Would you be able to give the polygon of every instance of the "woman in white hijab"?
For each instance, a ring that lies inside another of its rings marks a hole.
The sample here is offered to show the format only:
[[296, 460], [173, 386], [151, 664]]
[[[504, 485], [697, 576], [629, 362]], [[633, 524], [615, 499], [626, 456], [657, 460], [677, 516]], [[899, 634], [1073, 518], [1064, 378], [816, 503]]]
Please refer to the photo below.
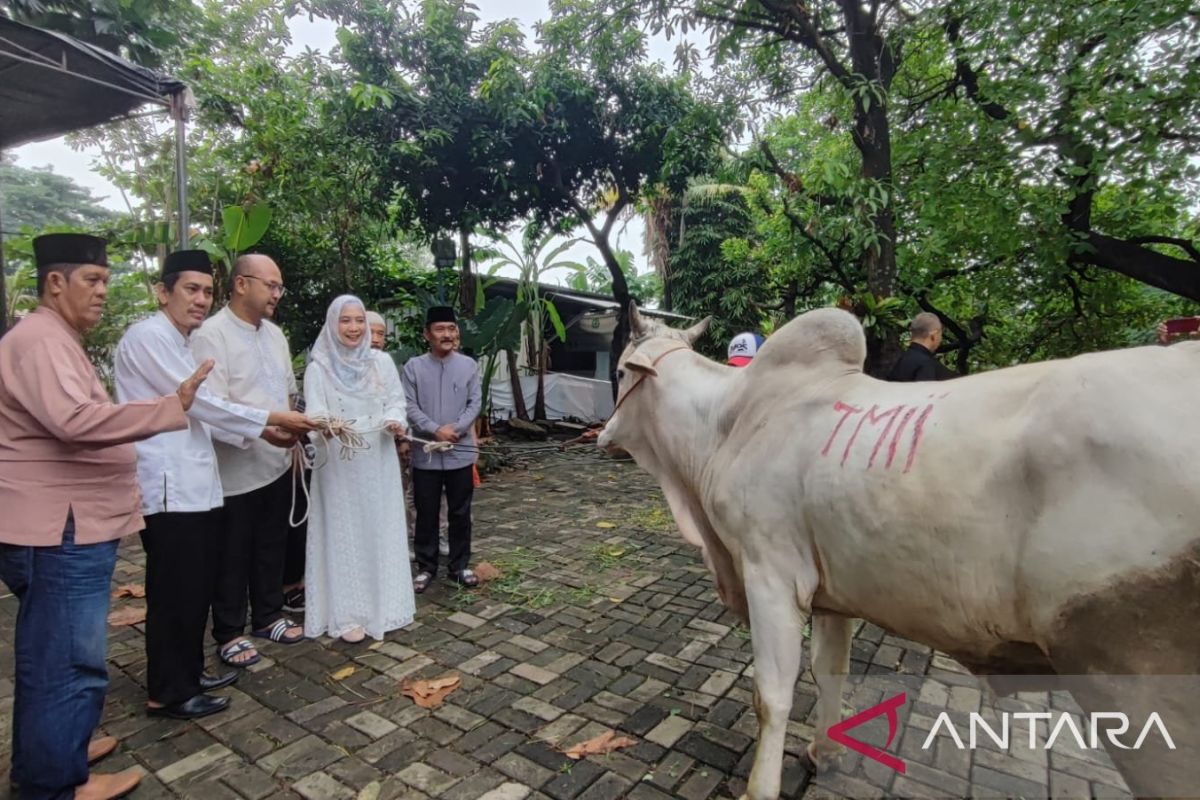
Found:
[[307, 543], [305, 636], [314, 637], [326, 634], [354, 643], [368, 636], [381, 640], [388, 631], [406, 626], [414, 619], [415, 603], [410, 579], [404, 500], [397, 488], [400, 484], [400, 466], [394, 440], [405, 435], [405, 395], [390, 356], [372, 349], [364, 304], [356, 297], [344, 294], [331, 303], [304, 376], [306, 412], [310, 419], [325, 419], [334, 429], [312, 435], [319, 440], [313, 472]]

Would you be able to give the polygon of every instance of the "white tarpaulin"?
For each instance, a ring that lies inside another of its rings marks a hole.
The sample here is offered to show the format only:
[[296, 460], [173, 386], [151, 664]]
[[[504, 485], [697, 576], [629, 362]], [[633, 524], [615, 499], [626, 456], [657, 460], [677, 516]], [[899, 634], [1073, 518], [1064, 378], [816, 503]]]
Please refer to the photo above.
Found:
[[[548, 419], [574, 418], [587, 423], [604, 421], [612, 414], [614, 404], [610, 382], [559, 373], [549, 373], [544, 378], [546, 413]], [[494, 417], [507, 418], [515, 415], [512, 390], [509, 380], [497, 377], [491, 384], [491, 395], [492, 413]], [[521, 386], [527, 409], [532, 415], [537, 391], [537, 376], [521, 376]]]

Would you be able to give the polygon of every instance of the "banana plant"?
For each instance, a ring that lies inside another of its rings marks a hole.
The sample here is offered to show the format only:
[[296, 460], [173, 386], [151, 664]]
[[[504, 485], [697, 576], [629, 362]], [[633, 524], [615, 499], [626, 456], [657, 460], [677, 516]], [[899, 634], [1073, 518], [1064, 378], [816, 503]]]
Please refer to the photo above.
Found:
[[200, 238], [194, 241], [192, 246], [206, 251], [221, 266], [217, 290], [220, 299], [227, 295], [229, 278], [234, 263], [239, 255], [253, 247], [263, 238], [269, 228], [272, 217], [272, 210], [267, 204], [259, 202], [246, 205], [233, 205], [224, 207], [221, 212], [222, 222], [220, 242], [207, 238]]
[[462, 348], [472, 352], [481, 361], [481, 408], [485, 420], [490, 418], [491, 404], [490, 388], [498, 366], [498, 357], [501, 352], [511, 352], [519, 347], [522, 321], [526, 318], [528, 311], [523, 305], [508, 298], [498, 297], [490, 299], [478, 309], [474, 318], [460, 320]]
[[[544, 377], [548, 367], [548, 343], [545, 333], [548, 322], [560, 342], [566, 340], [566, 330], [558, 309], [550, 299], [540, 295], [540, 281], [544, 274], [556, 269], [565, 269], [577, 274], [587, 271], [584, 265], [560, 258], [568, 249], [581, 240], [577, 238], [568, 239], [546, 252], [557, 235], [552, 231], [544, 231], [532, 221], [523, 228], [520, 250], [505, 238], [493, 237], [495, 246], [484, 251], [483, 258], [491, 262], [488, 275], [503, 267], [510, 267], [518, 270], [517, 304], [526, 310], [526, 329], [528, 352], [535, 361], [535, 371], [538, 379], [534, 416], [540, 419], [545, 418]], [[514, 386], [514, 392], [519, 391], [519, 386]]]

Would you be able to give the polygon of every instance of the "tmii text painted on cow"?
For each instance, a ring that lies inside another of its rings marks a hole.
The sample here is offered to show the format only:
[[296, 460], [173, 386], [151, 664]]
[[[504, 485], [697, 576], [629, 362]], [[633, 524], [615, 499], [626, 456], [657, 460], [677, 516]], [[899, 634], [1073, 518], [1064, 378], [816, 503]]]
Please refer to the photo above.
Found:
[[[872, 449], [865, 469], [871, 469], [879, 460], [884, 469], [891, 469], [899, 454], [903, 456], [903, 472], [908, 472], [913, 465], [924, 434], [925, 426], [936, 406], [932, 403], [923, 406], [899, 405], [881, 410], [878, 404], [865, 409], [836, 400], [832, 409], [839, 416], [821, 452], [822, 456], [840, 457], [840, 464], [844, 466], [860, 438]], [[864, 435], [864, 427], [870, 428]]]

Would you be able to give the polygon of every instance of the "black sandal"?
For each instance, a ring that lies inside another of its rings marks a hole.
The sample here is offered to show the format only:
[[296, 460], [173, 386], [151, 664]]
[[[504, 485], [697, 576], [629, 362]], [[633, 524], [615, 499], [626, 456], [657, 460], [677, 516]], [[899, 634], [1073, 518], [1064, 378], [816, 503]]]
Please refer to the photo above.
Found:
[[284, 616], [268, 627], [251, 632], [254, 636], [282, 644], [297, 644], [305, 639], [302, 629], [299, 634], [288, 634], [289, 629], [302, 627]]
[[479, 583], [478, 577], [471, 569], [466, 568], [452, 575], [452, 579], [457, 583], [464, 587], [471, 588], [476, 587]]
[[415, 594], [422, 594], [434, 580], [434, 576], [429, 572], [425, 571], [421, 571], [413, 578], [413, 589]]
[[[246, 668], [260, 662], [261, 656], [252, 642], [245, 638], [238, 638], [218, 647], [218, 654], [221, 661], [230, 666], [237, 668]], [[237, 656], [250, 652], [254, 654], [242, 660], [236, 660]]]

